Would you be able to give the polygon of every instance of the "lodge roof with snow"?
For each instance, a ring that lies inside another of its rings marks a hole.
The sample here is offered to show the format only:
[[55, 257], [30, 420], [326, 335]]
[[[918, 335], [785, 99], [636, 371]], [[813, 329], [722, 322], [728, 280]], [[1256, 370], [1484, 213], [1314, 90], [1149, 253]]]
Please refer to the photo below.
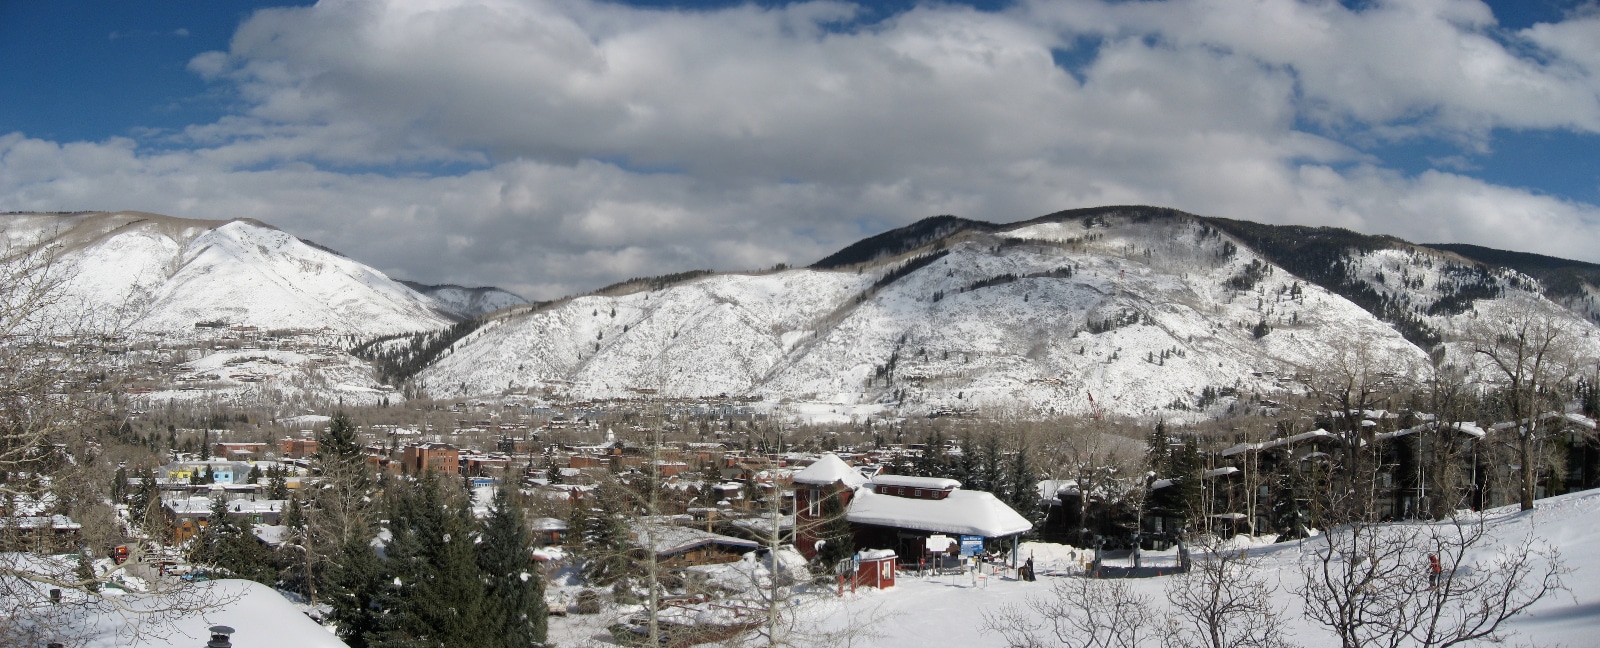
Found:
[[870, 481], [861, 472], [847, 464], [834, 453], [825, 453], [816, 462], [794, 474], [792, 480], [796, 483], [816, 485], [830, 485], [842, 482], [846, 488], [854, 489]]
[[850, 523], [952, 534], [982, 536], [992, 538], [1012, 535], [1028, 531], [1033, 525], [989, 492], [953, 489], [945, 499], [920, 499], [878, 494], [871, 489], [858, 489], [848, 507], [846, 517]]
[[663, 557], [681, 553], [697, 548], [709, 545], [715, 545], [737, 549], [755, 549], [759, 547], [758, 543], [748, 540], [687, 527], [645, 523], [632, 529], [637, 546], [653, 548], [656, 555]]
[[926, 477], [899, 475], [877, 475], [870, 480], [870, 484], [889, 486], [898, 486], [936, 490], [951, 490], [960, 488], [961, 482], [953, 479], [932, 477]]

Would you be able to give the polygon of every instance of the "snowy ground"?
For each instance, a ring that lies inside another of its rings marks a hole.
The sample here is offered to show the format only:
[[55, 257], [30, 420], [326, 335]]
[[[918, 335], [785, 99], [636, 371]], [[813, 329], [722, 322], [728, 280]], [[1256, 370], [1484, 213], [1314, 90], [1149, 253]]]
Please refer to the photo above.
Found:
[[[1050, 595], [1052, 581], [1076, 573], [1085, 553], [1061, 545], [1024, 544], [1023, 555], [1033, 554], [1040, 577], [1036, 582], [1021, 582], [1008, 572], [980, 580], [969, 576], [902, 576], [894, 589], [863, 590], [840, 599], [819, 596], [813, 603], [822, 628], [835, 629], [860, 622], [865, 614], [877, 619], [878, 636], [860, 638], [852, 644], [886, 648], [928, 648], [932, 646], [1004, 646], [1001, 636], [983, 630], [984, 612]], [[1570, 572], [1565, 579], [1570, 591], [1548, 597], [1509, 625], [1517, 634], [1512, 643], [1575, 647], [1596, 645], [1595, 633], [1600, 627], [1600, 557], [1592, 548], [1600, 543], [1600, 490], [1541, 500], [1531, 513], [1521, 513], [1512, 508], [1489, 511], [1488, 528], [1498, 543], [1516, 542], [1529, 535], [1561, 548]], [[1317, 543], [1310, 541], [1256, 546], [1247, 550], [1260, 558], [1264, 575], [1279, 586], [1274, 599], [1290, 624], [1293, 644], [1313, 648], [1339, 645], [1332, 635], [1304, 617], [1299, 599], [1293, 592], [1302, 582], [1298, 564]], [[602, 626], [609, 615], [552, 618], [550, 637], [562, 646], [610, 644]], [[1130, 580], [1136, 591], [1163, 606], [1166, 578]], [[1145, 564], [1172, 562], [1170, 552], [1145, 554]]]

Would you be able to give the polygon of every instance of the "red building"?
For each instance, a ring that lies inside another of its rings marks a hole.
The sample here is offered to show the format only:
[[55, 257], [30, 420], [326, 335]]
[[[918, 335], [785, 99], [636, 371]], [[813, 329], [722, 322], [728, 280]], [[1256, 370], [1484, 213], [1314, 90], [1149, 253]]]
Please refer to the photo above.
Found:
[[827, 498], [838, 497], [841, 512], [848, 506], [854, 494], [855, 489], [867, 483], [868, 479], [861, 472], [847, 464], [835, 454], [827, 453], [821, 459], [794, 475], [796, 521], [795, 526], [795, 545], [807, 559], [815, 557], [818, 534], [825, 526], [825, 502]]
[[267, 448], [267, 443], [235, 443], [219, 442], [214, 445], [211, 455], [223, 459], [237, 461], [249, 460], [262, 458]]
[[284, 458], [299, 459], [309, 457], [317, 452], [319, 444], [316, 440], [304, 439], [285, 438], [278, 441], [280, 457]]
[[459, 458], [459, 450], [452, 445], [441, 443], [422, 443], [407, 446], [404, 450], [402, 463], [404, 472], [412, 474], [420, 474], [428, 472], [445, 475], [456, 475], [460, 473]]

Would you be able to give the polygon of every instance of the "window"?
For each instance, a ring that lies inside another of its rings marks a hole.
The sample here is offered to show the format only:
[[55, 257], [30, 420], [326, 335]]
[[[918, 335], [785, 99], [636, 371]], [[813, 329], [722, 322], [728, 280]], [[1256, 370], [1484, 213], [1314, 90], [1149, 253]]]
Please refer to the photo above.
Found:
[[919, 488], [914, 490], [914, 496], [917, 498], [921, 498], [923, 494], [921, 489]]
[[820, 490], [816, 488], [811, 488], [807, 490], [807, 514], [810, 516], [816, 516], [820, 514]]

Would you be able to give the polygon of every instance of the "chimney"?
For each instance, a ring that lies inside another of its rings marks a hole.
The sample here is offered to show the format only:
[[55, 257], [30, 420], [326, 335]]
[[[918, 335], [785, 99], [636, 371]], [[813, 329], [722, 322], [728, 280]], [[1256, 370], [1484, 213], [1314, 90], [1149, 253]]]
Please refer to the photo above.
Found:
[[208, 628], [211, 634], [211, 640], [206, 644], [206, 648], [232, 648], [229, 636], [234, 633], [234, 628], [219, 625]]

